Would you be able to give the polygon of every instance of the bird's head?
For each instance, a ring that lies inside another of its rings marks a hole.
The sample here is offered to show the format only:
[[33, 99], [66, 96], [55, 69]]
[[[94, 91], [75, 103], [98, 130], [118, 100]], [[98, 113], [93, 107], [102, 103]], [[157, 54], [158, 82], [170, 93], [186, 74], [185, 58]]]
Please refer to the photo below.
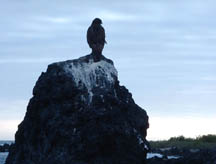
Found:
[[95, 18], [92, 23], [93, 24], [102, 24], [102, 20], [98, 18]]

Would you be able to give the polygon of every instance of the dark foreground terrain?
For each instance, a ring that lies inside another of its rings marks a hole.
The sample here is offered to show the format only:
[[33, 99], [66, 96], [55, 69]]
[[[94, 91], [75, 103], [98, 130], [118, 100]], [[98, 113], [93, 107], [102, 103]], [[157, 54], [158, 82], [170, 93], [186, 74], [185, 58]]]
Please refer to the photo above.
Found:
[[[152, 149], [150, 150], [152, 151], [147, 154], [147, 164], [216, 164], [216, 136], [212, 135], [208, 135], [206, 136], [202, 136], [195, 139], [185, 138], [182, 136], [178, 137], [174, 137], [166, 141], [152, 141], [150, 142]], [[3, 152], [7, 152], [9, 148], [9, 143], [5, 143], [0, 145], [0, 151]], [[1, 154], [0, 155], [0, 164], [3, 164], [6, 158], [7, 154], [3, 153]]]
[[184, 136], [170, 138], [168, 141], [154, 141], [150, 142], [150, 143], [152, 147], [151, 153], [152, 151], [151, 157], [153, 158], [148, 158], [147, 160], [149, 164], [216, 164], [216, 136], [214, 135], [208, 135], [206, 136], [202, 136], [195, 139], [188, 138], [182, 137]]
[[154, 157], [147, 159], [147, 163], [152, 164], [216, 164], [216, 148], [214, 149], [184, 149], [172, 148], [168, 148], [166, 149], [162, 149], [154, 150], [158, 153], [153, 152]]
[[8, 152], [9, 150], [10, 145], [7, 143], [3, 143], [5, 144], [0, 145], [0, 152]]

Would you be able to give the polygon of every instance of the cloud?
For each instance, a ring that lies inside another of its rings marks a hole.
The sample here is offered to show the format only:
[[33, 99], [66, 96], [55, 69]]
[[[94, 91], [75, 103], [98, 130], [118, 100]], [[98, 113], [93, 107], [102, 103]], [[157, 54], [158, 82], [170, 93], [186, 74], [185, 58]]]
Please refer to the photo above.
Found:
[[59, 57], [60, 58], [22, 58], [8, 59], [9, 58], [4, 59], [0, 59], [0, 63], [3, 64], [10, 64], [14, 63], [18, 64], [33, 63], [48, 63], [46, 64], [51, 63], [57, 61], [59, 61], [63, 59]]
[[209, 81], [216, 81], [216, 76], [204, 76], [206, 77], [201, 77], [202, 80]]
[[[216, 24], [214, 20], [215, 7], [216, 3], [214, 0], [193, 0], [189, 1], [185, 0], [180, 1], [168, 0], [165, 3], [159, 0], [133, 1], [124, 2], [123, 0], [106, 2], [97, 0], [93, 1], [72, 1], [64, 0], [60, 1], [56, 0], [50, 1], [39, 0], [35, 1], [31, 0], [27, 1], [21, 0], [19, 1], [14, 1], [12, 6], [9, 1], [2, 1], [0, 8], [1, 23], [0, 30], [0, 71], [2, 76], [0, 99], [9, 97], [23, 99], [31, 95], [31, 90], [41, 71], [45, 70], [47, 64], [56, 61], [69, 59], [78, 57], [89, 53], [90, 51], [86, 41], [86, 31], [94, 17], [101, 17], [105, 28], [108, 43], [105, 47], [104, 52], [105, 56], [114, 60], [116, 68], [118, 68], [120, 81], [129, 88], [135, 98], [141, 103], [150, 107], [150, 110], [160, 114], [164, 112], [174, 114], [183, 112], [182, 108], [187, 107], [189, 103], [193, 107], [199, 101], [201, 105], [200, 109], [199, 113], [205, 113], [201, 109], [203, 107], [208, 106], [207, 111], [212, 111], [216, 106], [212, 99], [210, 103], [206, 99], [211, 99], [215, 93], [215, 88], [204, 88], [215, 81], [214, 73], [216, 63], [216, 59], [215, 55], [216, 49], [215, 45], [216, 41]], [[25, 106], [12, 100], [1, 104], [0, 117], [8, 119], [17, 117], [21, 118], [22, 114], [18, 115], [11, 111], [18, 111], [22, 108], [24, 113]], [[191, 107], [190, 111], [195, 113], [197, 108]], [[176, 102], [176, 105], [169, 106], [170, 101]], [[188, 110], [184, 110], [184, 114], [187, 114]]]
[[176, 92], [179, 94], [190, 95], [207, 95], [205, 94], [210, 95], [216, 95], [216, 87], [214, 86], [208, 86], [206, 87], [202, 86], [200, 87], [191, 87], [187, 89], [184, 90], [184, 89]]
[[21, 120], [0, 120], [0, 140], [14, 140], [15, 138], [15, 133], [17, 130], [18, 126], [21, 122]]
[[137, 19], [138, 18], [134, 15], [125, 13], [120, 13], [119, 11], [119, 13], [111, 11], [105, 11], [107, 10], [103, 11], [102, 11], [98, 13], [99, 17], [101, 17], [103, 20], [108, 21], [125, 21], [123, 22], [132, 21], [136, 21]]
[[186, 137], [190, 137], [194, 138], [200, 136], [200, 135], [215, 134], [214, 124], [216, 115], [209, 117], [150, 117], [150, 129], [149, 127], [147, 138], [150, 140], [161, 140], [168, 139], [171, 137], [183, 135]]
[[39, 20], [41, 20], [53, 23], [62, 23], [60, 24], [64, 23], [62, 24], [70, 23], [72, 21], [71, 18], [63, 17], [49, 17], [45, 18], [43, 17]]
[[0, 116], [0, 120], [3, 122], [7, 120], [14, 119], [19, 120], [23, 119], [24, 115], [25, 114], [28, 101], [26, 100], [11, 100], [1, 99], [0, 102], [0, 111], [1, 115]]
[[[142, 51], [151, 50], [154, 54], [159, 53], [166, 53], [176, 55], [172, 53], [182, 52], [181, 53], [193, 52], [188, 55], [199, 54], [202, 50], [202, 55], [207, 55], [216, 49], [214, 45], [215, 39], [215, 25], [212, 21], [211, 6], [198, 0], [185, 3], [184, 2], [170, 1], [163, 3], [159, 1], [150, 1], [140, 2], [138, 1], [125, 3], [120, 1], [113, 4], [109, 3], [105, 4], [97, 1], [91, 3], [87, 2], [80, 2], [60, 1], [62, 2], [54, 1], [51, 4], [46, 1], [41, 1], [24, 3], [24, 1], [20, 1], [20, 3], [16, 3], [12, 6], [5, 1], [2, 10], [4, 15], [2, 20], [2, 26], [0, 27], [1, 43], [4, 47], [4, 56], [11, 55], [10, 50], [6, 51], [5, 50], [18, 45], [28, 47], [34, 51], [35, 45], [29, 45], [29, 42], [38, 43], [38, 51], [47, 45], [43, 42], [52, 42], [54, 47], [58, 47], [58, 44], [66, 39], [70, 39], [75, 43], [81, 39], [84, 44], [86, 30], [94, 17], [102, 17], [106, 28], [108, 39], [111, 39], [111, 43], [118, 44], [119, 48], [127, 51], [131, 46], [138, 51]], [[8, 11], [15, 10], [15, 8], [21, 10], [14, 15]], [[17, 51], [18, 56], [24, 54], [24, 49]], [[112, 47], [112, 51], [118, 51], [116, 47]], [[215, 3], [213, 1], [209, 1], [209, 4]], [[77, 8], [80, 4], [83, 8]]]

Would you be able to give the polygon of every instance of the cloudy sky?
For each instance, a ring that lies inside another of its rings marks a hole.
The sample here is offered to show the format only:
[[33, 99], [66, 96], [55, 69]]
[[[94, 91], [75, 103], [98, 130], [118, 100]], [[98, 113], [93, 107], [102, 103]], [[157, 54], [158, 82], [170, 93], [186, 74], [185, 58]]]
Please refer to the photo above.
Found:
[[108, 43], [105, 47], [103, 54], [113, 60], [118, 71], [120, 83], [128, 88], [137, 104], [146, 110], [150, 118], [150, 127], [148, 134], [148, 139], [164, 139], [172, 136], [183, 135], [193, 137], [204, 134], [216, 133], [213, 126], [216, 121], [216, 45], [216, 24], [215, 20], [216, 12], [216, 2], [212, 0], [163, 0], [151, 0], [117, 1], [111, 0], [107, 2], [97, 0], [93, 1], [47, 0], [28, 0], [10, 1], [2, 0], [0, 7], [0, 128], [0, 139], [14, 139], [14, 134], [25, 113], [28, 102], [32, 95], [32, 90], [41, 72], [46, 70], [48, 64], [54, 62], [77, 58], [91, 53], [86, 41], [86, 31], [94, 17], [100, 17], [103, 21]]

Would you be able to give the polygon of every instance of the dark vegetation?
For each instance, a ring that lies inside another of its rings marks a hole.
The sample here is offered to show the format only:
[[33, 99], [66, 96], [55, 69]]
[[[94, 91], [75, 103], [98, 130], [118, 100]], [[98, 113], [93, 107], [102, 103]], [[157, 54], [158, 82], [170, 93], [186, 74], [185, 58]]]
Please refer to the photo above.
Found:
[[216, 146], [216, 135], [208, 134], [210, 135], [197, 136], [199, 137], [193, 138], [187, 138], [183, 136], [173, 137], [172, 136], [169, 140], [155, 141], [150, 141], [150, 146], [151, 144], [152, 149], [164, 148], [169, 147], [175, 147], [180, 149], [184, 148], [193, 149], [206, 149], [215, 148]]
[[[162, 158], [154, 157], [147, 160], [147, 164], [215, 164], [216, 162], [216, 135], [204, 135], [193, 139], [194, 138], [186, 138], [183, 136], [173, 137], [168, 140], [160, 141], [150, 141], [151, 149], [152, 147], [151, 152], [154, 153], [158, 153], [162, 155]], [[173, 156], [178, 158], [168, 158]]]

